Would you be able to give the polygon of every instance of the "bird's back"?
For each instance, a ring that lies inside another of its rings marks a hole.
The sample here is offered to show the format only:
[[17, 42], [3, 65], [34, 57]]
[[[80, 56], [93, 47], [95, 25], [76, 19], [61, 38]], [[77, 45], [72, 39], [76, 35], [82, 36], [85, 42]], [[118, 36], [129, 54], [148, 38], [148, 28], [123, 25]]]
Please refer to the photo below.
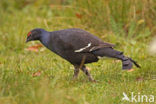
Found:
[[[80, 64], [83, 56], [86, 56], [86, 63], [94, 62], [98, 60], [96, 56], [91, 52], [89, 50], [92, 48], [102, 46], [112, 47], [112, 44], [106, 43], [105, 44], [102, 40], [88, 32], [81, 29], [73, 28], [72, 29], [68, 29], [56, 31], [50, 32], [50, 35], [49, 40], [50, 38], [48, 45], [49, 45], [48, 48], [57, 54], [64, 58], [70, 62], [74, 64]], [[77, 50], [82, 50], [82, 52], [77, 52]]]
[[63, 42], [67, 44], [71, 44], [76, 51], [77, 49], [87, 46], [90, 42], [92, 46], [96, 46], [103, 45], [107, 47], [111, 47], [115, 46], [109, 43], [104, 42], [100, 39], [94, 35], [93, 35], [90, 33], [81, 29], [76, 28], [72, 28], [70, 29], [66, 29], [57, 31], [53, 31], [52, 34], [55, 34], [55, 37], [58, 38]]

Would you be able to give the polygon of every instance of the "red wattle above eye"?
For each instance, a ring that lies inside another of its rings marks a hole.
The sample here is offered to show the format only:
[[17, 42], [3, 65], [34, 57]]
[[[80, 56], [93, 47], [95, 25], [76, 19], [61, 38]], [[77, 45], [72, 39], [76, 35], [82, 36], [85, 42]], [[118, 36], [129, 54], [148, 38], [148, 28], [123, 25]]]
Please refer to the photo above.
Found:
[[30, 31], [27, 35], [27, 37], [30, 36], [31, 32]]

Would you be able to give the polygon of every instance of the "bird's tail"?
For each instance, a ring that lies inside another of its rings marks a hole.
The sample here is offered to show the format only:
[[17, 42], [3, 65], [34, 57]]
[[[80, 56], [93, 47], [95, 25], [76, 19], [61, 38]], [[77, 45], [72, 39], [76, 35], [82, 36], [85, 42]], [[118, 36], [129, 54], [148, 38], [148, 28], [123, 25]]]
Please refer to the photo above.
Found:
[[135, 61], [130, 58], [124, 56], [124, 58], [122, 60], [122, 69], [131, 69], [133, 65], [133, 63], [136, 67], [141, 68], [140, 65], [138, 65], [136, 61]]
[[115, 50], [112, 48], [106, 47], [108, 48], [102, 48], [94, 51], [93, 53], [97, 56], [105, 57], [109, 57], [118, 59], [122, 61], [122, 69], [130, 69], [133, 67], [133, 63], [136, 67], [140, 67], [139, 68], [141, 67], [137, 64], [137, 62], [128, 57], [127, 57], [122, 54], [124, 53], [116, 50]]
[[134, 62], [133, 63], [136, 67], [141, 68], [141, 66], [135, 61], [130, 58], [128, 58], [132, 61], [130, 62]]

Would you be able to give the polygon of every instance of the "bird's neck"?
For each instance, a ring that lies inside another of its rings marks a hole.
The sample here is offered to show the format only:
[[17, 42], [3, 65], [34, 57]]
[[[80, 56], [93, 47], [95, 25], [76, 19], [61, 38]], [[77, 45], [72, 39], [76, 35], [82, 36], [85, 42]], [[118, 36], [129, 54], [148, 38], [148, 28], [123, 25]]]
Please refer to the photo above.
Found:
[[40, 42], [44, 45], [47, 46], [50, 39], [50, 33], [46, 31], [44, 31], [44, 34], [43, 32], [40, 38]]

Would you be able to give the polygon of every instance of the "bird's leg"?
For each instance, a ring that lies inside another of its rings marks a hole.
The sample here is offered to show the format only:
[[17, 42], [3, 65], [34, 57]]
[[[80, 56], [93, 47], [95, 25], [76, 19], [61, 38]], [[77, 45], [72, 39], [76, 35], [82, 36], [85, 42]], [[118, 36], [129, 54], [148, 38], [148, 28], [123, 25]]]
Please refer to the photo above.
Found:
[[73, 79], [76, 79], [78, 77], [79, 71], [79, 66], [75, 65], [74, 66], [74, 72]]
[[88, 70], [84, 65], [81, 69], [88, 77], [89, 80], [93, 82], [96, 82], [92, 77]]

